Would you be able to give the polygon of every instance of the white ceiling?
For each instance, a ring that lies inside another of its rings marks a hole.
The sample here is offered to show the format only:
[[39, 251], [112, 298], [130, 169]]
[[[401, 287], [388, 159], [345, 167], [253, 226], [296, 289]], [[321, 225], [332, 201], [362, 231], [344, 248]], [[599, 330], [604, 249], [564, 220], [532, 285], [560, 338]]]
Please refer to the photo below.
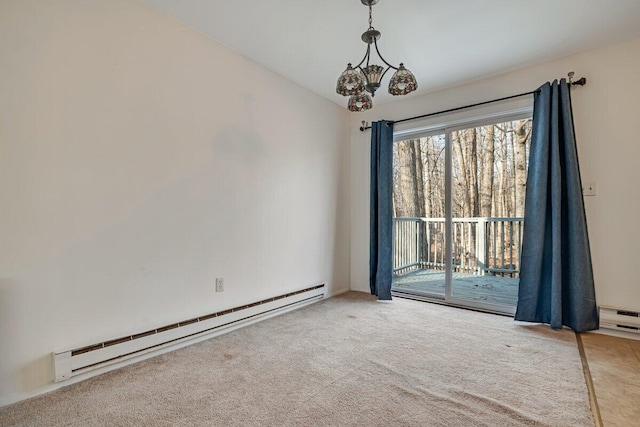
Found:
[[[373, 26], [383, 34], [378, 44], [383, 57], [395, 65], [401, 62], [416, 75], [420, 93], [479, 79], [640, 36], [640, 0], [381, 0], [373, 9]], [[336, 80], [348, 62], [359, 63], [367, 46], [359, 38], [368, 26], [368, 8], [357, 0], [143, 0], [149, 5], [206, 34], [254, 61], [341, 105], [346, 105], [346, 98], [335, 93]], [[373, 101], [377, 104], [394, 98], [386, 92], [389, 73]]]

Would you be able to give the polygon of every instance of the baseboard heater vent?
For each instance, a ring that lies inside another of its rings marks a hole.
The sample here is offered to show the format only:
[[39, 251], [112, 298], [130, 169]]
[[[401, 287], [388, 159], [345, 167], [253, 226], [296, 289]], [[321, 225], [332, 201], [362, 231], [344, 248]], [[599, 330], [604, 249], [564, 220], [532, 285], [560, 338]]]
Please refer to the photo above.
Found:
[[640, 312], [624, 309], [606, 306], [599, 306], [600, 318], [600, 328], [613, 329], [615, 330], [640, 334]]
[[53, 353], [55, 369], [55, 382], [62, 381], [74, 376], [168, 347], [192, 340], [209, 338], [229, 331], [315, 302], [324, 298], [325, 284], [319, 285], [245, 305], [167, 325], [151, 330], [61, 352]]

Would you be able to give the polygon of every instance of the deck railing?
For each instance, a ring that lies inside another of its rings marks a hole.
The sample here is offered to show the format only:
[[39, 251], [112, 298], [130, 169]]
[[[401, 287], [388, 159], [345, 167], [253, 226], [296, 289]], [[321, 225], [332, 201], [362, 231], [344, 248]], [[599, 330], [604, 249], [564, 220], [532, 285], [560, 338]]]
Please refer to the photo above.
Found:
[[[490, 274], [502, 276], [518, 277], [520, 269], [520, 255], [524, 217], [506, 218], [492, 218], [453, 218], [452, 223], [453, 244], [452, 249], [454, 271], [481, 275]], [[400, 274], [419, 269], [445, 269], [445, 218], [393, 218], [393, 238], [394, 274]]]

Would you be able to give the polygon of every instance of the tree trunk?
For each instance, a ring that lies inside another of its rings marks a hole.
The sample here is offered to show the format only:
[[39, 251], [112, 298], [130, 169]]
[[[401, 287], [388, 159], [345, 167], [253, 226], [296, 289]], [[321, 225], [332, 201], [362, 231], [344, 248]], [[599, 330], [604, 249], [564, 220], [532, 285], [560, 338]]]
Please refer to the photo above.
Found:
[[478, 155], [477, 132], [476, 127], [468, 130], [469, 143], [467, 147], [469, 160], [468, 165], [468, 190], [470, 193], [470, 213], [471, 217], [476, 217], [479, 215], [478, 176]]
[[412, 217], [416, 216], [417, 204], [417, 198], [415, 181], [416, 169], [415, 157], [412, 140], [397, 142], [396, 150], [398, 173], [398, 181], [396, 190], [396, 205], [397, 217]]
[[519, 120], [516, 125], [516, 142], [515, 165], [515, 217], [524, 217], [525, 193], [526, 189], [527, 171], [526, 144], [528, 137], [528, 124], [529, 120]]
[[482, 157], [483, 161], [481, 173], [480, 188], [480, 216], [485, 217], [490, 217], [492, 213], [494, 162], [495, 132], [495, 128], [492, 124], [486, 127], [486, 131], [484, 149]]
[[431, 166], [430, 162], [431, 156], [432, 151], [430, 145], [430, 141], [433, 137], [428, 137], [423, 141], [421, 143], [421, 151], [423, 154], [422, 158], [423, 164], [422, 168], [423, 172], [424, 186], [423, 190], [424, 194], [425, 217], [430, 217], [432, 213], [432, 191]]
[[414, 139], [411, 144], [413, 167], [413, 173], [415, 192], [415, 216], [420, 217], [426, 216], [425, 211], [425, 200], [423, 168], [422, 153], [421, 147], [419, 139]]
[[471, 203], [470, 193], [468, 190], [468, 175], [467, 160], [465, 157], [465, 132], [462, 131], [452, 132], [452, 148], [454, 148], [454, 156], [455, 160], [452, 180], [452, 193], [453, 217], [467, 217]]

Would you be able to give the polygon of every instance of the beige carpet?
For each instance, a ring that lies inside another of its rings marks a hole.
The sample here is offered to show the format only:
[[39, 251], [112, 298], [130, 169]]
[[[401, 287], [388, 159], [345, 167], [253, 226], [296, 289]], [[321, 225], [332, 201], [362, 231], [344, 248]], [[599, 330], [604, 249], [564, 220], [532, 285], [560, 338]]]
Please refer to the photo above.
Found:
[[568, 330], [554, 331], [547, 327], [518, 324], [509, 318], [400, 299], [381, 304], [365, 294], [351, 292], [171, 353], [166, 354], [47, 394], [0, 409], [0, 425], [57, 426], [173, 426], [178, 425], [299, 426], [516, 426], [520, 425], [593, 426], [587, 390], [574, 334]]

